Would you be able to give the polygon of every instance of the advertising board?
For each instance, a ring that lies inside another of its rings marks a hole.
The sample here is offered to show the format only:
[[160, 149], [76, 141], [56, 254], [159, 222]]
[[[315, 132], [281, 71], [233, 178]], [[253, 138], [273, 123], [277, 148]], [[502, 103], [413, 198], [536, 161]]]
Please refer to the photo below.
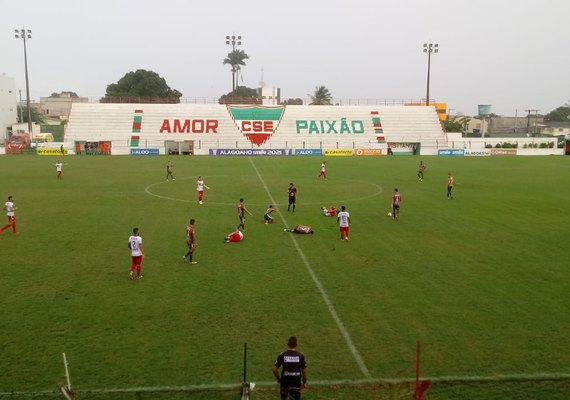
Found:
[[321, 156], [324, 154], [323, 153], [322, 149], [295, 149], [294, 155], [297, 156]]
[[463, 149], [439, 149], [438, 151], [438, 155], [441, 156], [464, 156], [465, 150]]
[[495, 149], [490, 149], [490, 152], [491, 156], [516, 156], [517, 154], [517, 149], [502, 149], [499, 148]]
[[472, 150], [467, 150], [467, 148], [464, 152], [464, 155], [467, 156], [489, 156], [491, 155], [491, 151], [490, 149]]
[[327, 156], [352, 156], [353, 151], [351, 150], [353, 149], [325, 149], [324, 151], [324, 155]]
[[57, 156], [68, 155], [68, 150], [64, 148], [63, 153], [62, 155], [62, 152], [60, 148], [39, 148], [37, 149], [37, 153], [38, 155], [51, 156]]
[[153, 148], [131, 148], [130, 151], [130, 155], [135, 156], [157, 156], [160, 154], [159, 149]]
[[378, 156], [382, 155], [382, 149], [355, 149], [354, 152], [354, 156]]
[[210, 149], [209, 155], [222, 156], [286, 156], [291, 155], [291, 149]]

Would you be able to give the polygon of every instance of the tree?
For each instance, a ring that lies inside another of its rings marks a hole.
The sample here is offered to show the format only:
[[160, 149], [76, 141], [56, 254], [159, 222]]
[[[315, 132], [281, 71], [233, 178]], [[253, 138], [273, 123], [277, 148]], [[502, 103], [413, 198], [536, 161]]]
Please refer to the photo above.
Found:
[[461, 132], [462, 128], [461, 124], [453, 120], [449, 120], [449, 116], [443, 123], [444, 128], [446, 132]]
[[105, 98], [101, 99], [101, 102], [114, 102], [112, 97], [127, 97], [133, 99], [133, 102], [136, 102], [136, 98], [148, 98], [148, 101], [162, 103], [179, 103], [182, 94], [178, 90], [170, 88], [164, 79], [155, 72], [140, 69], [133, 72], [129, 72], [116, 83], [108, 85], [106, 91]]
[[310, 105], [331, 105], [332, 99], [332, 95], [328, 89], [324, 86], [317, 86], [313, 95], [310, 95], [311, 99], [311, 101]]
[[219, 104], [258, 104], [260, 103], [257, 90], [243, 86], [239, 86], [233, 91], [228, 93], [221, 96], [219, 100]]
[[80, 97], [74, 92], [70, 91], [63, 91], [59, 94], [55, 92], [50, 95], [49, 97], [52, 98], [58, 98], [65, 97], [76, 98]]
[[249, 56], [242, 50], [238, 49], [228, 53], [227, 57], [223, 61], [223, 65], [229, 64], [231, 68], [232, 76], [232, 91], [237, 90], [236, 73], [241, 70], [241, 66], [246, 66], [245, 60], [249, 59]]
[[545, 115], [545, 121], [556, 121], [560, 122], [562, 121], [566, 122], [570, 121], [570, 100], [568, 103], [563, 106], [561, 106], [552, 111]]
[[287, 99], [282, 102], [283, 105], [303, 105], [303, 100], [299, 98], [290, 98], [292, 99]]
[[[34, 107], [30, 107], [30, 111], [31, 117], [32, 122], [40, 125], [46, 123], [46, 116], [42, 113], [40, 109]], [[17, 111], [19, 116], [21, 115], [22, 120], [18, 123], [27, 123], [28, 119], [27, 106], [19, 106]]]
[[465, 116], [455, 116], [451, 117], [448, 115], [446, 119], [443, 123], [445, 131], [448, 132], [463, 132], [467, 129], [468, 121], [469, 123], [469, 118]]

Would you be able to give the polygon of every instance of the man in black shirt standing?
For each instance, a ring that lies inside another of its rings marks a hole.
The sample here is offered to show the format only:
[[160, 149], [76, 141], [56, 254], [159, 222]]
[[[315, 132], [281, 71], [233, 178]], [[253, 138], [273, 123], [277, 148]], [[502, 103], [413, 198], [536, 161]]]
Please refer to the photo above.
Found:
[[296, 201], [297, 188], [295, 187], [293, 183], [290, 183], [288, 190], [288, 211], [290, 211], [292, 205], [293, 209], [293, 213], [295, 211]]
[[[273, 369], [273, 373], [277, 381], [280, 385], [280, 395], [281, 400], [301, 400], [301, 389], [306, 387], [307, 375], [306, 363], [304, 354], [296, 350], [297, 344], [297, 337], [291, 336], [288, 341], [288, 350], [279, 355]], [[279, 370], [282, 366], [282, 372], [279, 377]]]

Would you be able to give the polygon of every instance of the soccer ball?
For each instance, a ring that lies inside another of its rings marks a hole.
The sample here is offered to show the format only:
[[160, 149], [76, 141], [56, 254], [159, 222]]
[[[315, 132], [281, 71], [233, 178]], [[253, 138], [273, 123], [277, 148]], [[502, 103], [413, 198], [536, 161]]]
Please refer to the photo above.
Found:
[[392, 213], [390, 212], [389, 211], [387, 215], [390, 217], [392, 216]]

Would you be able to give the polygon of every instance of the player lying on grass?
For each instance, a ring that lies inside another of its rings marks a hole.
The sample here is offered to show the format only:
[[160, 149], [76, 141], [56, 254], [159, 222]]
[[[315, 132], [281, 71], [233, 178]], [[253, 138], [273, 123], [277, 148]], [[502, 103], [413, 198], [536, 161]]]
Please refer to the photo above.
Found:
[[224, 240], [225, 243], [234, 242], [239, 242], [243, 240], [244, 234], [240, 230], [236, 230], [225, 237]]
[[336, 216], [336, 209], [333, 205], [329, 208], [322, 206], [321, 209], [324, 216], [332, 217]]
[[302, 234], [314, 234], [314, 232], [312, 228], [308, 226], [297, 224], [294, 229], [284, 229], [284, 231], [293, 233]]

